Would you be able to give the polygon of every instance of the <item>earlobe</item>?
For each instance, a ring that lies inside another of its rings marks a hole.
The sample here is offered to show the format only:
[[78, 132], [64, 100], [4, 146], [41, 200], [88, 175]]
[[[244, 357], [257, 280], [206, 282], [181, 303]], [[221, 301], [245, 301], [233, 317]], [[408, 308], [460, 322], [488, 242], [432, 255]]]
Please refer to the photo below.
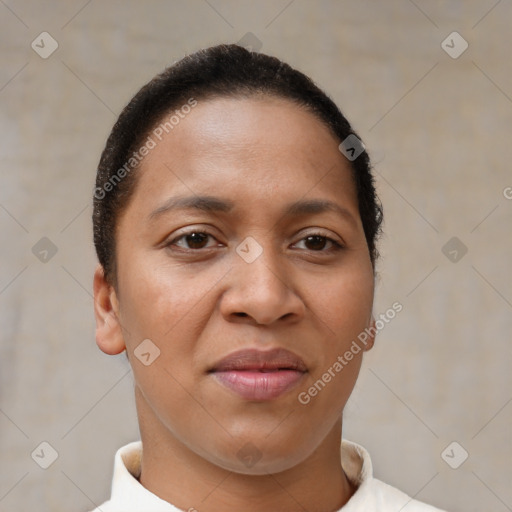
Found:
[[96, 341], [99, 348], [105, 353], [111, 355], [115, 355], [123, 352], [126, 348], [119, 320], [119, 305], [116, 293], [114, 289], [107, 281], [105, 277], [103, 267], [99, 264], [95, 270], [93, 283], [94, 297], [94, 311], [96, 322]]
[[375, 339], [377, 333], [376, 322], [372, 312], [366, 332], [369, 335], [367, 336], [364, 348], [365, 351], [369, 351], [374, 345]]

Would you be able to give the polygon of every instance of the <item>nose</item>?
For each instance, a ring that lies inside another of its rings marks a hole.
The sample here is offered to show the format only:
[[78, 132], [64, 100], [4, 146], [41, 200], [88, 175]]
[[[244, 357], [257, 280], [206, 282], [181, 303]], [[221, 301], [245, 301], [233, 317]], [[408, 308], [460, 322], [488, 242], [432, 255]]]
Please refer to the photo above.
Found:
[[229, 274], [229, 287], [222, 296], [220, 309], [223, 315], [228, 321], [240, 321], [251, 322], [263, 325], [269, 325], [277, 321], [297, 322], [303, 315], [306, 307], [298, 295], [290, 278], [292, 274], [291, 269], [286, 269], [286, 262], [279, 260], [279, 255], [267, 248], [253, 261], [249, 263], [237, 254], [233, 255], [233, 268]]

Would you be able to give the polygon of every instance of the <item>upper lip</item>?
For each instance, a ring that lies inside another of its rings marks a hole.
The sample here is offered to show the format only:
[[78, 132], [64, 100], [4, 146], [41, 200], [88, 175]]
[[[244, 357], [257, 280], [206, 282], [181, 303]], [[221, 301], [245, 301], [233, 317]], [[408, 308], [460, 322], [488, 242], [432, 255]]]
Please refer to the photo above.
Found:
[[243, 370], [272, 370], [285, 369], [306, 372], [307, 368], [304, 362], [299, 356], [288, 350], [280, 348], [263, 351], [256, 349], [247, 349], [234, 352], [216, 363], [210, 371], [215, 372]]

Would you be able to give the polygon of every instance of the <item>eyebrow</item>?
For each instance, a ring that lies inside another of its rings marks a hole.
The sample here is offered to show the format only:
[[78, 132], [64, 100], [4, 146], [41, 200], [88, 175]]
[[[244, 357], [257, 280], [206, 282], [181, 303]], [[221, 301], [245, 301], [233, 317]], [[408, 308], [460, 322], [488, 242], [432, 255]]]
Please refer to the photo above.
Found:
[[[169, 198], [149, 215], [149, 221], [161, 215], [176, 210], [197, 210], [214, 213], [218, 212], [223, 213], [228, 213], [235, 207], [235, 203], [231, 201], [212, 196], [179, 196]], [[350, 211], [334, 202], [329, 200], [321, 199], [310, 199], [306, 200], [299, 200], [285, 206], [281, 214], [286, 217], [301, 216], [311, 214], [318, 214], [328, 212], [333, 212], [355, 223], [354, 217]]]

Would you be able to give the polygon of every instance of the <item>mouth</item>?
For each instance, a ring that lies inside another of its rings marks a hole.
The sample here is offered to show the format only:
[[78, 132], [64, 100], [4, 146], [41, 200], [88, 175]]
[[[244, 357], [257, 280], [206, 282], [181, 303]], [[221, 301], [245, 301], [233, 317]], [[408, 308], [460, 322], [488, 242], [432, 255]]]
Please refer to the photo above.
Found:
[[285, 349], [275, 349], [268, 351], [253, 350], [236, 351], [220, 361], [208, 372], [222, 385], [247, 400], [256, 401], [263, 401], [272, 400], [284, 394], [297, 385], [304, 377], [307, 372], [307, 368], [303, 360], [295, 354]]

